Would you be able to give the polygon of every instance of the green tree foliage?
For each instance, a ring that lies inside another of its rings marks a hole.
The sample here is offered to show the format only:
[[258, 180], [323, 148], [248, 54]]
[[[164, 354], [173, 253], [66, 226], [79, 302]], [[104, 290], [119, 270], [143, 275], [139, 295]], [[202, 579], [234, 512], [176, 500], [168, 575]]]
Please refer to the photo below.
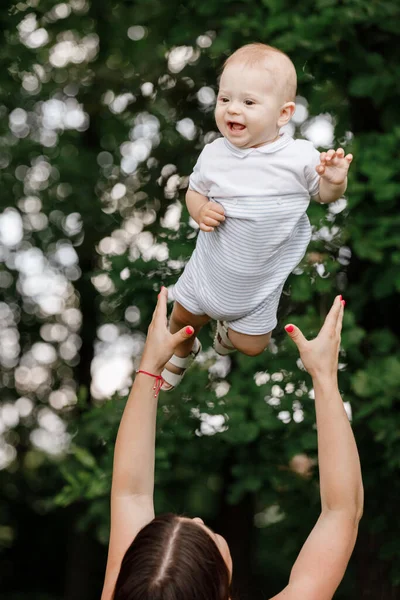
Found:
[[[210, 349], [212, 329], [201, 332], [205, 355], [174, 393], [161, 395], [158, 428], [156, 510], [200, 514], [228, 538], [234, 557], [236, 583], [243, 597], [266, 599], [285, 586], [290, 568], [318, 514], [319, 501], [316, 462], [317, 453], [311, 381], [296, 362], [296, 353], [282, 332], [282, 323], [292, 320], [310, 335], [316, 332], [336, 292], [347, 298], [340, 382], [345, 401], [350, 404], [364, 472], [366, 507], [356, 552], [337, 598], [398, 598], [399, 590], [400, 418], [399, 414], [400, 352], [396, 312], [400, 287], [399, 199], [400, 181], [398, 168], [400, 129], [398, 114], [400, 50], [397, 41], [400, 7], [397, 1], [322, 0], [297, 4], [283, 0], [204, 2], [147, 0], [140, 2], [71, 0], [57, 5], [47, 0], [26, 0], [1, 9], [0, 146], [1, 218], [0, 260], [1, 318], [0, 547], [8, 560], [0, 571], [6, 589], [21, 589], [6, 600], [52, 597], [79, 598], [99, 597], [104, 556], [90, 540], [106, 545], [113, 444], [129, 384], [127, 377], [107, 400], [90, 374], [108, 341], [118, 335], [132, 351], [131, 373], [138, 359], [159, 287], [174, 283], [193, 248], [196, 234], [183, 203], [186, 182], [200, 149], [216, 135], [212, 107], [218, 71], [229, 53], [246, 42], [261, 41], [277, 46], [291, 56], [299, 74], [299, 95], [308, 102], [308, 116], [296, 121], [295, 136], [307, 136], [318, 115], [331, 115], [335, 146], [344, 145], [354, 153], [347, 205], [309, 207], [315, 235], [304, 261], [288, 281], [281, 308], [280, 322], [270, 349], [258, 358], [234, 356], [231, 362], [217, 359]], [[49, 561], [57, 558], [59, 579], [46, 577], [43, 563], [32, 557], [38, 572], [25, 581], [17, 581], [15, 571], [37, 547]], [[65, 558], [63, 547], [83, 560]], [[33, 538], [29, 547], [25, 533], [30, 526]], [[55, 532], [51, 543], [45, 531], [50, 527]]]

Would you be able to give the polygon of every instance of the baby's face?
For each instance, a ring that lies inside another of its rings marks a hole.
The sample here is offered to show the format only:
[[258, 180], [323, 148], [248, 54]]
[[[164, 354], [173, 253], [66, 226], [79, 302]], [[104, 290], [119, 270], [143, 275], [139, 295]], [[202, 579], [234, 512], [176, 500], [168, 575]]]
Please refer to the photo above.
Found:
[[237, 147], [246, 148], [259, 146], [271, 141], [276, 137], [282, 124], [280, 120], [282, 103], [282, 98], [276, 82], [277, 78], [261, 65], [251, 66], [234, 62], [226, 67], [222, 74], [215, 112], [216, 123], [221, 134]]

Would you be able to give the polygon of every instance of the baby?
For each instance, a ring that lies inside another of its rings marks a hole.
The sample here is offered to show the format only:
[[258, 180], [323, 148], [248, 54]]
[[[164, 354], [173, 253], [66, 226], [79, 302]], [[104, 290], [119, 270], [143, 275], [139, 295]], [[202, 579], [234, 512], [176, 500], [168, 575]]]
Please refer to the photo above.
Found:
[[[250, 44], [241, 48], [228, 58], [223, 68], [215, 112], [216, 123], [222, 137], [205, 146], [190, 177], [186, 200], [189, 213], [200, 227], [196, 247], [174, 289], [175, 302], [170, 321], [170, 329], [173, 334], [187, 324], [192, 325], [196, 333], [211, 319], [218, 321], [214, 347], [219, 354], [227, 354], [236, 350], [250, 356], [258, 355], [266, 348], [277, 322], [276, 315], [279, 301], [285, 281], [304, 256], [311, 237], [311, 228], [306, 212], [311, 198], [322, 203], [330, 203], [340, 198], [346, 190], [348, 169], [353, 158], [341, 149], [319, 153], [309, 141], [294, 139], [279, 130], [289, 122], [294, 112], [297, 81], [294, 65], [285, 53], [264, 44]], [[188, 367], [201, 350], [200, 340], [193, 336], [181, 344], [162, 372], [164, 383], [162, 389], [169, 390], [178, 385]]]

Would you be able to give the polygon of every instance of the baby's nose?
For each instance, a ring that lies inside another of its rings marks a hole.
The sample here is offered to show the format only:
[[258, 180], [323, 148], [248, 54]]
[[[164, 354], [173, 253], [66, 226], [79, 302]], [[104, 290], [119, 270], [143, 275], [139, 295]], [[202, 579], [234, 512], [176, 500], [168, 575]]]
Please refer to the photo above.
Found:
[[241, 112], [241, 108], [240, 103], [235, 101], [230, 103], [229, 102], [228, 111], [231, 114], [238, 114]]

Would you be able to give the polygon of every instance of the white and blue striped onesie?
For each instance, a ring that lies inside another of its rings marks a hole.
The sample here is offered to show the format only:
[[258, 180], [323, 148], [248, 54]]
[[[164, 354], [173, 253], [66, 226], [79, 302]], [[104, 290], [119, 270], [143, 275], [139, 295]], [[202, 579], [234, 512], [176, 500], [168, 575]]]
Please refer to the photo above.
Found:
[[318, 195], [319, 177], [315, 170], [321, 156], [310, 141], [296, 140], [283, 133], [275, 142], [256, 148], [240, 149], [222, 137], [205, 146], [190, 177], [189, 188], [224, 206], [226, 220], [211, 232], [199, 231], [196, 247], [181, 276], [174, 287], [173, 297], [192, 314], [206, 314], [214, 319], [227, 321], [231, 329], [245, 334], [258, 335], [272, 331], [277, 323], [276, 314], [283, 286], [288, 276], [303, 258], [311, 236], [311, 228], [306, 212], [311, 197]]

